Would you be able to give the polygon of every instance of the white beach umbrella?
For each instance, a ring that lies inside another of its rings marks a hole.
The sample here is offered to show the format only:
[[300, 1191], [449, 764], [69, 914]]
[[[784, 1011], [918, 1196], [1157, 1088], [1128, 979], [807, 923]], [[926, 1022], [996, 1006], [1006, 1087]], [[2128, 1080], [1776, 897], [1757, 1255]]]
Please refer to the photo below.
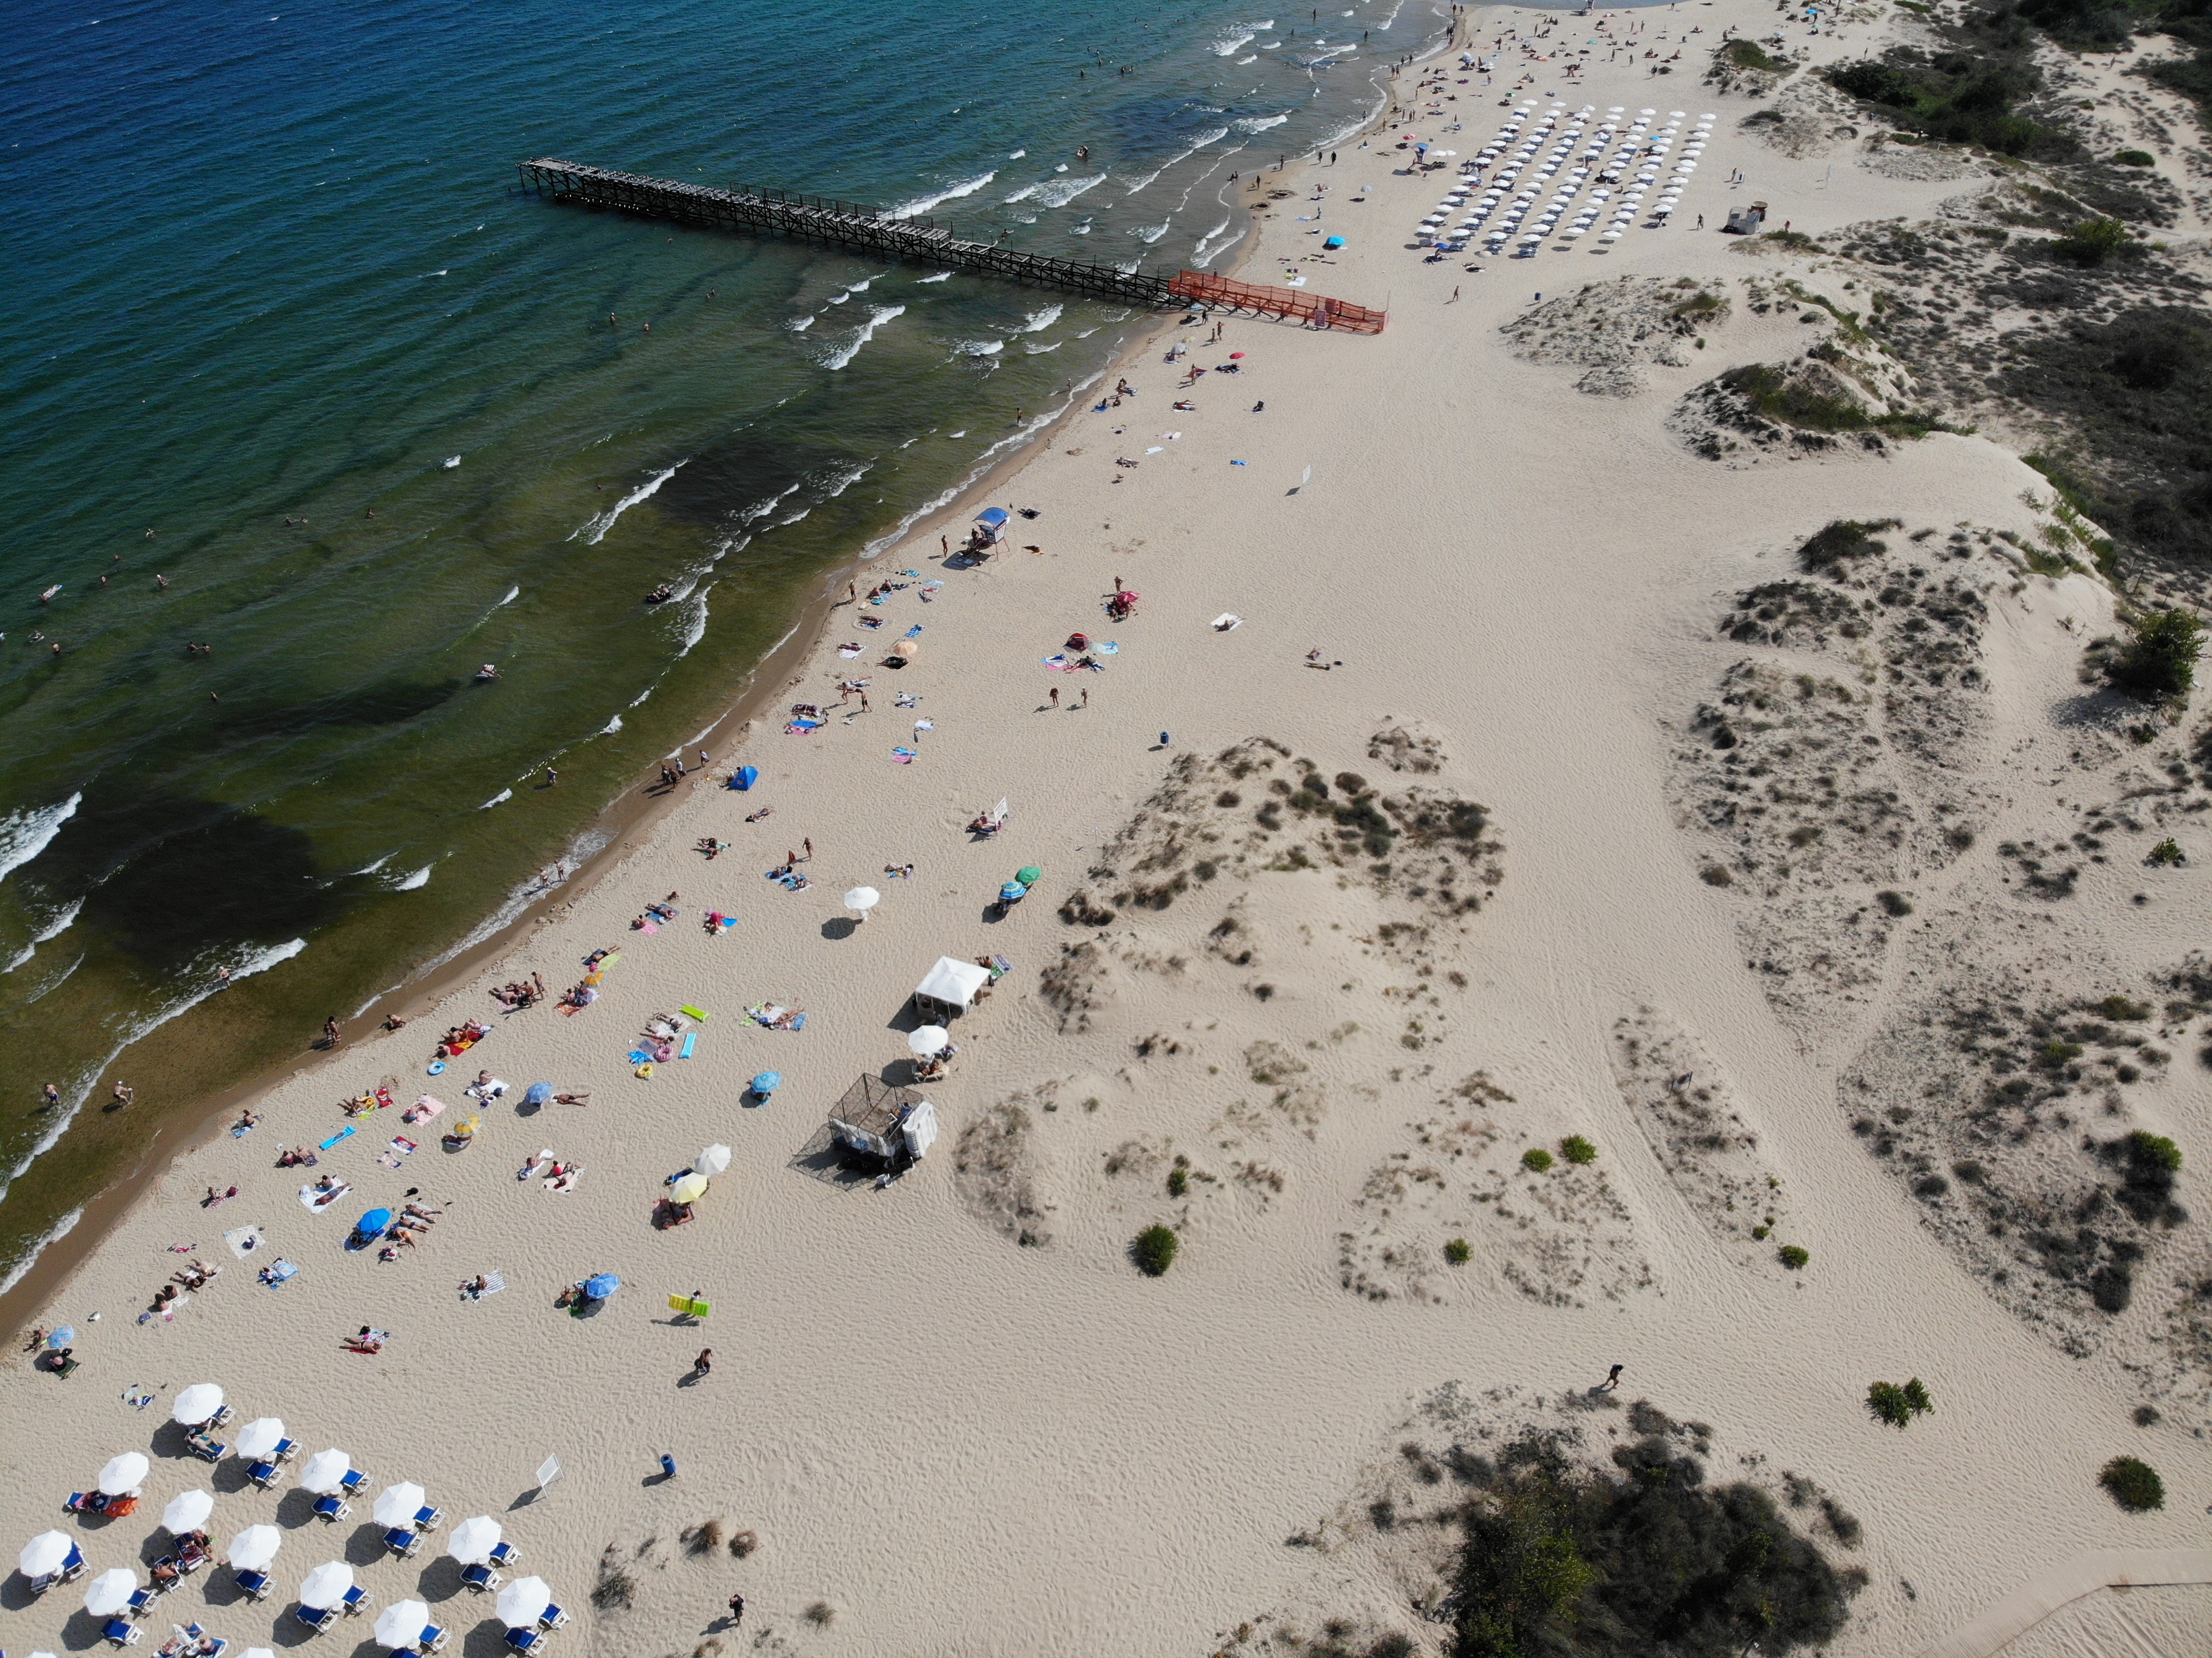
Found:
[[271, 1649], [246, 1649], [241, 1658], [276, 1658], [276, 1655]]
[[272, 1563], [282, 1546], [283, 1534], [274, 1525], [258, 1524], [246, 1528], [232, 1540], [225, 1557], [231, 1566], [240, 1570], [263, 1571]]
[[550, 1588], [541, 1577], [527, 1576], [509, 1584], [501, 1592], [496, 1603], [497, 1616], [509, 1628], [527, 1626], [535, 1623], [551, 1602]]
[[880, 902], [880, 893], [872, 887], [860, 886], [848, 890], [844, 896], [844, 905], [847, 908], [865, 914]]
[[454, 1527], [449, 1536], [447, 1552], [463, 1565], [483, 1564], [502, 1539], [502, 1529], [497, 1521], [488, 1515], [479, 1515], [465, 1521]]
[[134, 1451], [120, 1454], [110, 1461], [100, 1471], [97, 1482], [99, 1491], [104, 1495], [118, 1496], [134, 1491], [142, 1483], [149, 1472], [149, 1461], [144, 1455]]
[[204, 1423], [222, 1408], [224, 1399], [223, 1390], [215, 1383], [204, 1382], [188, 1386], [179, 1393], [173, 1402], [173, 1419], [181, 1424], [190, 1426]]
[[301, 1486], [311, 1493], [323, 1495], [337, 1491], [351, 1467], [349, 1453], [332, 1447], [319, 1452], [307, 1462], [300, 1476]]
[[732, 1159], [732, 1149], [726, 1145], [718, 1143], [706, 1146], [695, 1160], [692, 1166], [696, 1171], [710, 1178], [720, 1175], [729, 1168]]
[[83, 1602], [85, 1610], [98, 1618], [107, 1618], [124, 1609], [139, 1587], [135, 1572], [123, 1569], [112, 1569], [94, 1577], [87, 1587]]
[[298, 1594], [301, 1604], [313, 1610], [322, 1610], [337, 1605], [354, 1585], [354, 1570], [343, 1561], [332, 1560], [318, 1566], [309, 1572], [302, 1582]]
[[239, 1430], [234, 1446], [240, 1455], [256, 1459], [265, 1457], [276, 1448], [284, 1437], [284, 1423], [279, 1418], [263, 1418], [251, 1422]]
[[19, 1568], [26, 1576], [35, 1578], [48, 1576], [59, 1569], [72, 1548], [72, 1540], [66, 1534], [56, 1530], [50, 1530], [32, 1539], [18, 1554]]
[[429, 1608], [421, 1600], [408, 1600], [396, 1602], [383, 1611], [375, 1620], [374, 1629], [374, 1637], [379, 1643], [395, 1650], [412, 1646], [429, 1622]]
[[421, 1485], [403, 1480], [391, 1485], [378, 1496], [373, 1506], [373, 1515], [378, 1523], [388, 1527], [406, 1527], [411, 1525], [417, 1513], [425, 1505], [426, 1493]]
[[214, 1504], [213, 1496], [204, 1490], [193, 1489], [181, 1493], [171, 1500], [163, 1511], [161, 1525], [171, 1533], [180, 1534], [198, 1529], [211, 1514]]

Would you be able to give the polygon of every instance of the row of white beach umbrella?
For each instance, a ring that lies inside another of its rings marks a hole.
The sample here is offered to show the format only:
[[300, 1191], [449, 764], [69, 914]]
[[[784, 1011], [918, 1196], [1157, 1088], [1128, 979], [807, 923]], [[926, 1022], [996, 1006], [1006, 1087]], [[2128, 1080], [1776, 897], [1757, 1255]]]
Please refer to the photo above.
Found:
[[[1493, 252], [1533, 214], [1538, 228], [1520, 236], [1520, 245], [1532, 252], [1557, 225], [1594, 171], [1598, 185], [1564, 235], [1571, 240], [1588, 232], [1613, 194], [1607, 187], [1643, 158], [1637, 179], [1623, 191], [1611, 225], [1600, 239], [1610, 243], [1624, 234], [1674, 141], [1685, 112], [1669, 112], [1668, 125], [1655, 133], [1649, 130], [1656, 111], [1645, 110], [1622, 131], [1618, 124], [1626, 109], [1613, 107], [1578, 158], [1573, 154], [1595, 111], [1587, 105], [1570, 117], [1556, 103], [1504, 163], [1467, 219], [1447, 232], [1441, 225], [1471, 192], [1471, 182], [1463, 180], [1420, 226], [1419, 236], [1462, 246], [1496, 210], [1502, 221], [1486, 233]], [[1671, 216], [1717, 118], [1710, 113], [1699, 117], [1663, 193], [1651, 210], [1656, 218]], [[1534, 186], [1522, 189], [1509, 204], [1504, 197], [1526, 167], [1535, 166], [1540, 177], [1552, 178], [1572, 160], [1580, 160], [1558, 192], [1539, 209]], [[1472, 165], [1493, 160], [1510, 147], [1536, 109], [1534, 101], [1522, 104]], [[1549, 152], [1538, 156], [1545, 137], [1559, 128], [1564, 118], [1565, 131]], [[1609, 157], [1605, 150], [1618, 137], [1618, 147]]]

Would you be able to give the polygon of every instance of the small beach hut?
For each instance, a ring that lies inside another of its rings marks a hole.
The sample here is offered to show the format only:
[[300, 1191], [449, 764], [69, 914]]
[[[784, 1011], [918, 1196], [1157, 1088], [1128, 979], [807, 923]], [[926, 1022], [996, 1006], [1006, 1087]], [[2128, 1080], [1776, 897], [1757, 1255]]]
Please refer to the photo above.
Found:
[[1730, 210], [1723, 231], [1728, 234], [1750, 234], [1758, 233], [1764, 222], [1767, 205], [1764, 201], [1754, 201], [1747, 207]]
[[1010, 522], [1009, 513], [1004, 508], [991, 507], [976, 514], [975, 523], [979, 525], [982, 544], [986, 545], [995, 545], [1002, 539]]
[[848, 1090], [829, 1117], [830, 1127], [840, 1145], [896, 1165], [921, 1159], [938, 1138], [939, 1126], [934, 1105], [916, 1090], [886, 1084], [873, 1075], [863, 1075]]
[[991, 971], [975, 963], [941, 956], [912, 994], [916, 1009], [936, 1023], [942, 1023], [971, 1006], [991, 981]]

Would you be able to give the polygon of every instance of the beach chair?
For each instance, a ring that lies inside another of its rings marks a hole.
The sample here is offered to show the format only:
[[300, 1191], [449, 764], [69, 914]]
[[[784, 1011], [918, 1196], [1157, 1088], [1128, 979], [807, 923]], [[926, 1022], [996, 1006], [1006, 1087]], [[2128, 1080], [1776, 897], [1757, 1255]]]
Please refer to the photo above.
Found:
[[520, 1558], [520, 1552], [512, 1543], [502, 1541], [490, 1551], [488, 1558], [491, 1564], [500, 1567], [510, 1568], [516, 1564]]
[[315, 1515], [329, 1521], [337, 1522], [347, 1518], [351, 1513], [350, 1505], [334, 1494], [322, 1497], [316, 1503], [313, 1511]]
[[106, 1639], [118, 1648], [127, 1648], [143, 1639], [143, 1631], [124, 1619], [115, 1618], [107, 1620], [102, 1628], [101, 1633]]
[[264, 1489], [271, 1487], [282, 1479], [282, 1473], [276, 1464], [268, 1461], [252, 1462], [247, 1470], [249, 1479]]
[[56, 1572], [32, 1577], [29, 1582], [29, 1593], [34, 1597], [41, 1595], [61, 1581], [61, 1573]]
[[342, 1605], [344, 1612], [348, 1616], [359, 1615], [372, 1602], [373, 1597], [357, 1584], [346, 1590]]
[[135, 1591], [125, 1606], [125, 1615], [134, 1618], [143, 1615], [149, 1611], [164, 1590], [156, 1583]]
[[64, 1503], [65, 1512], [97, 1514], [105, 1512], [107, 1498], [101, 1493], [80, 1491], [72, 1493]]
[[427, 1506], [418, 1509], [414, 1520], [414, 1527], [420, 1532], [427, 1532], [435, 1529], [445, 1517], [442, 1511], [434, 1506]]
[[189, 1447], [193, 1455], [211, 1464], [220, 1461], [228, 1453], [228, 1446], [216, 1441], [210, 1436], [203, 1435], [188, 1440]]
[[402, 1559], [412, 1558], [420, 1549], [420, 1539], [415, 1532], [401, 1527], [392, 1527], [385, 1533], [383, 1540], [386, 1547], [394, 1555]]
[[280, 1464], [289, 1461], [296, 1455], [298, 1446], [296, 1442], [289, 1438], [281, 1438], [270, 1453], [269, 1461]]
[[516, 1653], [526, 1655], [534, 1653], [545, 1644], [546, 1637], [543, 1632], [535, 1628], [509, 1628], [504, 1634], [504, 1643], [507, 1649]]
[[423, 1652], [433, 1652], [441, 1649], [449, 1641], [449, 1631], [432, 1625], [426, 1625], [418, 1637], [417, 1645]]
[[242, 1570], [234, 1576], [234, 1586], [251, 1600], [257, 1602], [268, 1599], [272, 1590], [272, 1581], [269, 1573], [261, 1570]]
[[328, 1629], [339, 1615], [337, 1607], [312, 1608], [302, 1604], [295, 1607], [294, 1615], [296, 1621], [305, 1625], [316, 1634], [320, 1634]]
[[233, 1406], [226, 1404], [218, 1407], [212, 1416], [207, 1418], [203, 1426], [210, 1431], [228, 1422], [234, 1413]]
[[360, 1470], [349, 1470], [341, 1481], [341, 1487], [344, 1494], [349, 1496], [361, 1495], [370, 1481], [368, 1475]]
[[482, 1563], [465, 1566], [462, 1574], [463, 1581], [467, 1587], [480, 1594], [490, 1592], [504, 1583], [506, 1579]]
[[570, 1621], [568, 1614], [556, 1605], [550, 1603], [540, 1615], [538, 1624], [540, 1629], [549, 1632], [564, 1627]]

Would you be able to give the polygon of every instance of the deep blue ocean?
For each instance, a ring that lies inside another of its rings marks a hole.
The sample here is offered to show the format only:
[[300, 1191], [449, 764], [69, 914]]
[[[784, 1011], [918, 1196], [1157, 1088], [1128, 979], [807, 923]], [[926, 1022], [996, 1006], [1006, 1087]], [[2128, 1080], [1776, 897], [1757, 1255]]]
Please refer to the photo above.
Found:
[[[685, 0], [609, 7], [422, 0], [254, 7], [28, 0], [0, 69], [0, 183], [9, 203], [9, 339], [0, 386], [0, 1278], [128, 1164], [158, 1113], [186, 1111], [518, 913], [548, 864], [591, 855], [593, 819], [710, 722], [825, 577], [1005, 452], [1097, 372], [1139, 319], [1109, 307], [971, 277], [568, 210], [516, 192], [514, 163], [542, 155], [707, 182], [775, 185], [930, 215], [967, 237], [1168, 271], [1231, 256], [1229, 173], [1329, 143], [1375, 110], [1391, 62], [1431, 47], [1449, 22], [1442, 0], [1362, 0], [1293, 11], [1206, 0], [1085, 0], [1039, 10], [958, 0], [841, 7]], [[138, 1097], [106, 1110], [118, 1076]]]

